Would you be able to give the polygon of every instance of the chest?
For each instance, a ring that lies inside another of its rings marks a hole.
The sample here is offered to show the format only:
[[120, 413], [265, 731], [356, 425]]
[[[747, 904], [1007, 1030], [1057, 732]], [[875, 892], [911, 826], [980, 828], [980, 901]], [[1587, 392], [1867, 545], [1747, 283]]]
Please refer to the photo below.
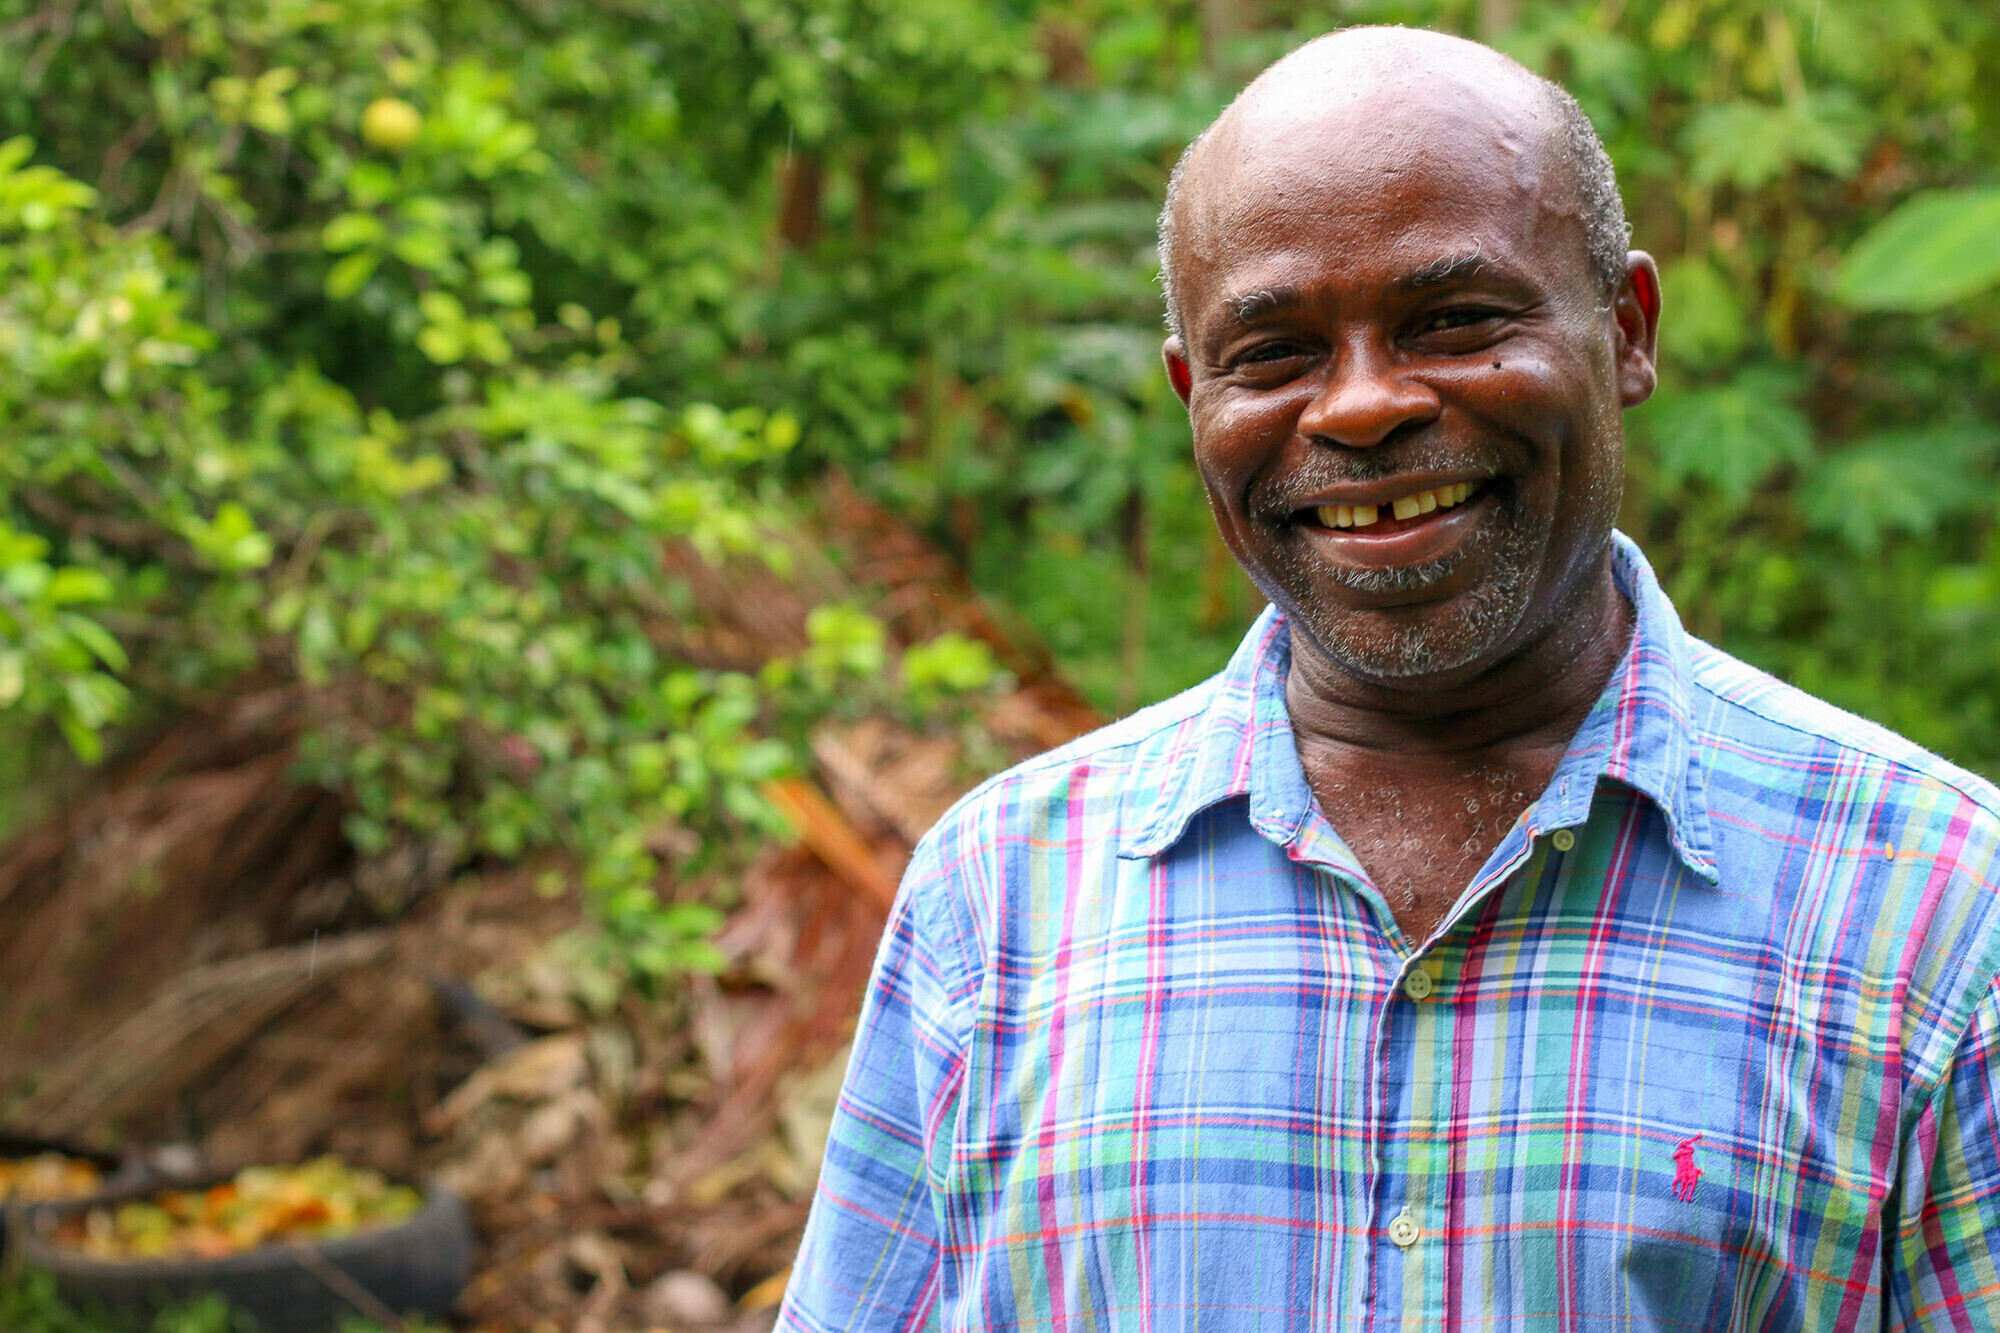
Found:
[[1472, 881], [1547, 779], [1547, 773], [1498, 764], [1432, 776], [1331, 768], [1309, 773], [1309, 779], [1322, 811], [1368, 874], [1408, 935], [1424, 940]]
[[1642, 856], [1608, 874], [1602, 862], [1619, 829], [1583, 837], [1569, 855], [1537, 850], [1457, 929], [1413, 958], [1376, 927], [1351, 883], [1287, 856], [1220, 856], [1196, 829], [1172, 858], [1119, 863], [1010, 918], [983, 987], [946, 1173], [953, 1224], [953, 1288], [968, 1325], [1060, 1326], [1068, 1316], [1153, 1310], [1155, 1327], [1174, 1310], [1248, 1301], [1261, 1328], [1347, 1328], [1361, 1311], [1389, 1327], [1463, 1319], [1520, 1327], [1583, 1308], [1632, 1328], [1738, 1326], [1742, 1298], [1795, 1314], [1864, 1272], [1887, 1179], [1837, 1131], [1844, 1116], [1874, 1116], [1889, 1075], [1862, 1050], [1816, 1046], [1752, 950], [1717, 961], [1714, 921], [1683, 921], [1689, 894], [1670, 856]]

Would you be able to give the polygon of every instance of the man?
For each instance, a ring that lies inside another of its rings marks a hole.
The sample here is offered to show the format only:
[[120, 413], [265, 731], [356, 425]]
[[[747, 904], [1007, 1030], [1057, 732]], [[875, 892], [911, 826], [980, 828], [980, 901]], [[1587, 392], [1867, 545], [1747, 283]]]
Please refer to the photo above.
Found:
[[1640, 553], [1611, 530], [1622, 484], [1622, 413], [1652, 393], [1659, 292], [1653, 260], [1632, 251], [1603, 148], [1567, 95], [1485, 48], [1432, 33], [1363, 28], [1315, 41], [1262, 74], [1183, 159], [1162, 220], [1169, 376], [1188, 408], [1196, 458], [1225, 541], [1273, 604], [1216, 679], [989, 782], [951, 811], [918, 849], [885, 939], [782, 1324], [795, 1329], [1991, 1329], [2000, 1305], [2000, 792], [1885, 732], [1816, 702], [1686, 636]]

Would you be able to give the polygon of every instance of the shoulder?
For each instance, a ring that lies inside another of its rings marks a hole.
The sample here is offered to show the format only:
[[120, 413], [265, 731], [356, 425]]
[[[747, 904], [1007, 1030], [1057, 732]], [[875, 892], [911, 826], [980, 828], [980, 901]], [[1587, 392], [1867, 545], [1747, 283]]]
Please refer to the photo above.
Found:
[[1762, 761], [1771, 769], [1771, 780], [1788, 785], [1808, 784], [1839, 772], [1877, 774], [1882, 780], [1963, 802], [1965, 816], [1979, 822], [2000, 821], [2000, 791], [1994, 784], [1882, 726], [1815, 697], [1699, 639], [1688, 636], [1690, 677], [1697, 700], [1707, 702], [1706, 716], [1694, 719], [1701, 740], [1734, 752], [1743, 766]]
[[1062, 884], [1074, 874], [1107, 874], [1128, 834], [1149, 824], [1165, 803], [1175, 800], [1191, 773], [1207, 764], [1211, 747], [1227, 744], [1235, 709], [1215, 706], [1233, 695], [1226, 673], [998, 773], [959, 799], [933, 825], [915, 849], [903, 886], [912, 911], [941, 934], [955, 937], [970, 957], [977, 957], [1003, 927], [1010, 901], [1037, 893], [1036, 885]]
[[1992, 783], [1882, 727], [1818, 699], [1697, 640], [1689, 639], [1695, 748], [1725, 891], [1769, 910], [1770, 942], [1817, 976], [1849, 978], [1890, 996], [1905, 1070], [1919, 1087], [1939, 1080], [2000, 967], [2000, 795]]
[[1153, 798], [1182, 761], [1188, 760], [1198, 724], [1215, 722], [1212, 707], [1225, 685], [1218, 675], [1162, 701], [1021, 762], [985, 780], [950, 806], [928, 833], [918, 851], [960, 850], [1006, 836], [1039, 820], [1055, 805], [1070, 807], [1077, 803], [1091, 816], [1110, 816], [1111, 806], [1128, 807], [1135, 798]]

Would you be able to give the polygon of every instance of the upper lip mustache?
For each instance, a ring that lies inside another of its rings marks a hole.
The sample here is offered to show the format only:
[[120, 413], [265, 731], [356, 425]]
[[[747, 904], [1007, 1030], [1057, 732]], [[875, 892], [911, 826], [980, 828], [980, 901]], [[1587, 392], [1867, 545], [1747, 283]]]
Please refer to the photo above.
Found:
[[1334, 505], [1373, 505], [1384, 508], [1396, 499], [1463, 482], [1479, 483], [1490, 479], [1491, 474], [1472, 472], [1407, 473], [1393, 478], [1341, 484], [1321, 489], [1294, 503], [1291, 509], [1296, 512]]

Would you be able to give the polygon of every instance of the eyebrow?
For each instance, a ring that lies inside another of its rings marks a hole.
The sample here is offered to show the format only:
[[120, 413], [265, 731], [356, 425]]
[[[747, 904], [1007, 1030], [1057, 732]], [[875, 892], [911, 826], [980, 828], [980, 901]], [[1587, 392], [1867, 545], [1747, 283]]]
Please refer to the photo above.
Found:
[[1453, 256], [1442, 257], [1399, 277], [1394, 285], [1413, 290], [1439, 285], [1475, 276], [1485, 268], [1488, 262], [1482, 252], [1474, 251]]
[[[1510, 270], [1475, 250], [1433, 260], [1394, 279], [1394, 287], [1413, 291], [1472, 278], [1491, 268], [1498, 274], [1506, 274]], [[1286, 284], [1225, 297], [1221, 301], [1237, 325], [1248, 325], [1276, 311], [1302, 304], [1305, 298], [1302, 289], [1296, 285]]]
[[1262, 289], [1224, 298], [1224, 303], [1238, 325], [1247, 325], [1276, 310], [1300, 304], [1303, 298], [1299, 288], [1291, 284], [1277, 287]]

